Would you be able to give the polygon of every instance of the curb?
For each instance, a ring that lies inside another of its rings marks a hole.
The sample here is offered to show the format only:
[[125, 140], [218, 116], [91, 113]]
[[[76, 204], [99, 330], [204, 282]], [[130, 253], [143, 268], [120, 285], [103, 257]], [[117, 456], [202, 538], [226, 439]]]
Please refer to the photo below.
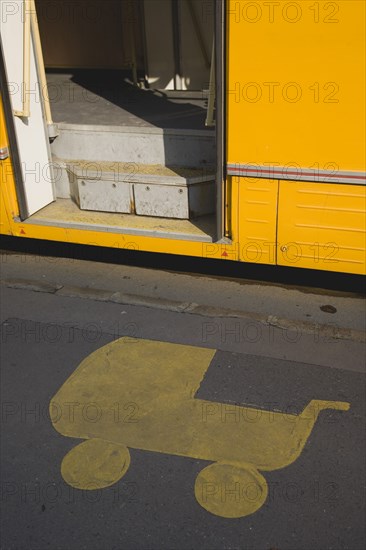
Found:
[[2, 285], [8, 288], [24, 290], [51, 294], [63, 297], [89, 299], [102, 302], [144, 307], [180, 313], [191, 314], [214, 318], [235, 318], [258, 322], [267, 326], [271, 326], [288, 331], [301, 331], [310, 334], [314, 334], [328, 339], [341, 340], [347, 340], [362, 343], [366, 343], [366, 332], [359, 330], [340, 327], [333, 325], [307, 322], [284, 318], [280, 318], [273, 315], [263, 315], [245, 311], [219, 308], [202, 305], [192, 302], [182, 302], [146, 296], [142, 296], [100, 289], [57, 284], [21, 279], [4, 279], [0, 281]]

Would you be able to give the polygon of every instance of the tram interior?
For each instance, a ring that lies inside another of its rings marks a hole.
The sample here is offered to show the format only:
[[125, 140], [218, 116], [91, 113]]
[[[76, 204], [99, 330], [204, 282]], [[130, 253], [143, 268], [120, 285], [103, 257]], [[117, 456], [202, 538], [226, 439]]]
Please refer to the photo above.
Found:
[[[59, 134], [51, 145], [52, 156], [59, 169], [56, 181], [56, 201], [31, 217], [31, 221], [88, 226], [112, 227], [120, 231], [191, 238], [204, 241], [212, 240], [215, 222], [215, 170], [216, 156], [212, 64], [214, 24], [214, 0], [85, 0], [35, 0], [53, 120], [57, 125]], [[110, 186], [109, 171], [115, 172], [115, 167], [122, 176]], [[94, 167], [80, 180], [81, 167], [90, 166]], [[132, 170], [134, 177], [130, 181], [122, 175]], [[129, 200], [124, 201], [126, 184], [129, 184]], [[112, 191], [118, 194], [106, 200]]]

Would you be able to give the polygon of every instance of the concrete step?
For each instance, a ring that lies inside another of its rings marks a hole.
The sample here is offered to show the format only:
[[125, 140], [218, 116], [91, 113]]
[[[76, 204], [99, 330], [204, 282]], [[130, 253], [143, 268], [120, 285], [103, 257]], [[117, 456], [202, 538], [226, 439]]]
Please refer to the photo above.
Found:
[[214, 130], [170, 129], [142, 126], [138, 127], [116, 126], [86, 125], [78, 125], [67, 123], [59, 123], [58, 127], [59, 135], [51, 145], [52, 154], [60, 159], [121, 162], [152, 164], [181, 167], [214, 167], [216, 162], [215, 141], [215, 135]]
[[[62, 184], [64, 189], [57, 196], [70, 197], [79, 205], [80, 209], [105, 212], [115, 212], [167, 218], [188, 219], [215, 212], [215, 174], [212, 169], [204, 168], [170, 167], [159, 164], [141, 164], [133, 162], [103, 162], [71, 159], [61, 161], [54, 159], [62, 168], [59, 172], [63, 174]], [[65, 172], [68, 176], [65, 183]]]

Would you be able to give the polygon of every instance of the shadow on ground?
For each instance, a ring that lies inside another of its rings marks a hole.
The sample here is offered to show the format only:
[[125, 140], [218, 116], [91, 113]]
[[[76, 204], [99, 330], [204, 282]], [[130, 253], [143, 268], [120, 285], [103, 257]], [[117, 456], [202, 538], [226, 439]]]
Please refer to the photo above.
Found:
[[216, 260], [212, 259], [128, 250], [115, 249], [33, 239], [26, 239], [0, 235], [0, 250], [12, 253], [33, 254], [43, 256], [72, 258], [82, 260], [133, 266], [161, 270], [212, 277], [233, 279], [244, 284], [271, 284], [295, 287], [304, 292], [322, 292], [326, 291], [347, 293], [353, 296], [365, 295], [365, 277], [357, 275], [279, 266], [260, 265], [241, 262]]

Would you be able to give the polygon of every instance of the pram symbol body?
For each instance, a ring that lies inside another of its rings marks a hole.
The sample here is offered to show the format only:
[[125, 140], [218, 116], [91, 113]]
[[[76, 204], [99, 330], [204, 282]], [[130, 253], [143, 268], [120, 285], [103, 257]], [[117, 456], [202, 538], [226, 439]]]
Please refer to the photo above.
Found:
[[75, 487], [90, 490], [110, 486], [127, 473], [130, 462], [129, 448], [151, 451], [193, 458], [213, 462], [198, 474], [195, 484], [195, 498], [206, 510], [223, 517], [242, 517], [258, 510], [266, 500], [268, 490], [266, 480], [259, 471], [269, 471], [285, 467], [298, 458], [313, 428], [320, 411], [326, 409], [348, 410], [349, 404], [344, 402], [312, 400], [299, 415], [287, 414], [199, 399], [194, 397], [215, 353], [214, 350], [161, 342], [128, 338], [122, 338], [101, 348], [85, 359], [52, 399], [50, 405], [50, 414], [55, 429], [63, 435], [87, 440], [68, 452], [62, 463], [61, 472], [66, 482]]

